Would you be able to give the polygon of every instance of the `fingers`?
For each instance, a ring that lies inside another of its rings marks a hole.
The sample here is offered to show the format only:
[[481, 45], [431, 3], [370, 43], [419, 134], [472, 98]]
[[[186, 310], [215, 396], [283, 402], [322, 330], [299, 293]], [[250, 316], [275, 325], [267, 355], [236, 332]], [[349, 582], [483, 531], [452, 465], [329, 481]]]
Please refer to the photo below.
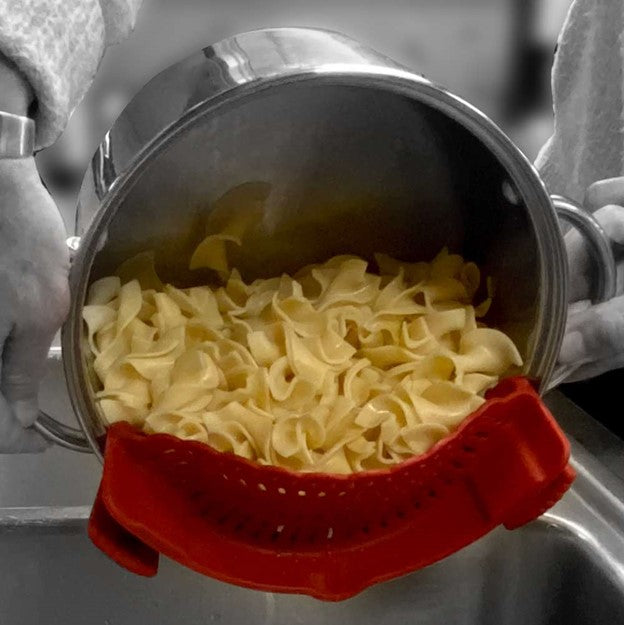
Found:
[[615, 178], [601, 180], [594, 183], [587, 188], [584, 205], [590, 212], [594, 212], [600, 208], [610, 204], [616, 204], [620, 205], [624, 204], [624, 177], [617, 177]]
[[582, 300], [589, 299], [592, 295], [591, 291], [592, 281], [592, 268], [589, 254], [586, 243], [578, 231], [573, 229], [568, 232], [565, 237], [565, 242], [569, 268], [570, 272], [569, 285], [569, 302], [575, 302]]
[[575, 365], [611, 361], [624, 354], [624, 296], [620, 296], [606, 302], [592, 306], [569, 317], [566, 332], [559, 356], [559, 362], [563, 365]]
[[0, 391], [9, 404], [14, 415], [23, 426], [27, 427], [33, 424], [38, 414], [38, 386], [45, 372], [48, 351], [56, 332], [66, 316], [69, 306], [69, 291], [66, 277], [63, 272], [53, 271], [33, 285], [25, 281], [20, 291], [7, 290], [7, 303], [13, 300], [12, 326], [2, 348], [2, 365], [0, 385]]
[[5, 341], [2, 358], [2, 377], [0, 389], [15, 417], [24, 428], [32, 425], [38, 416], [38, 386], [45, 372], [48, 351], [54, 336], [54, 332], [27, 328], [14, 330]]
[[0, 445], [4, 451], [35, 451], [46, 447], [39, 435], [24, 428], [33, 424], [38, 415], [37, 395], [39, 382], [44, 373], [48, 348], [68, 309], [69, 295], [67, 280], [69, 257], [65, 241], [65, 229], [57, 207], [41, 183], [34, 158], [0, 160], [0, 349], [1, 355], [0, 386]]
[[581, 300], [576, 302], [569, 304], [568, 309], [568, 320], [570, 320], [573, 316], [590, 308], [592, 304], [590, 300]]
[[[36, 392], [36, 388], [24, 397], [34, 397], [34, 401], [28, 409], [23, 408], [19, 401], [13, 406], [0, 393], [0, 453], [33, 453], [45, 450], [50, 445], [42, 436], [32, 429], [28, 429], [24, 426], [33, 424], [38, 412]], [[5, 364], [6, 346], [10, 341], [7, 335], [9, 335], [10, 322], [7, 316], [7, 311], [4, 307], [0, 312], [0, 339], [4, 339], [2, 373], [5, 373]], [[11, 384], [7, 384], [10, 393], [17, 389], [12, 388]], [[9, 372], [13, 366], [9, 361]], [[19, 391], [15, 397], [20, 396]], [[17, 414], [22, 416], [18, 419]]]
[[[620, 295], [608, 302], [588, 307], [580, 305], [570, 310], [566, 332], [559, 357], [559, 363], [564, 366], [577, 366], [566, 382], [572, 382], [590, 378], [616, 368], [624, 367], [624, 296]], [[586, 191], [585, 205], [594, 215], [611, 241], [617, 246], [624, 246], [624, 176], [599, 181], [590, 186]], [[571, 271], [571, 302], [591, 295], [591, 272], [589, 268], [589, 256], [584, 242], [577, 232], [572, 231], [566, 237], [566, 245]], [[618, 263], [618, 293], [624, 292], [624, 263]]]
[[[593, 296], [592, 289], [595, 270], [592, 266], [591, 260], [586, 241], [576, 230], [572, 230], [565, 236], [565, 241], [570, 271], [570, 289], [569, 300], [573, 302]], [[607, 236], [613, 243], [624, 246], [624, 206], [608, 204], [603, 206], [595, 212], [594, 216], [603, 228]], [[618, 269], [618, 293], [622, 293], [624, 286], [624, 266], [619, 262]]]
[[613, 358], [605, 359], [595, 362], [589, 363], [573, 371], [573, 373], [564, 380], [564, 383], [571, 383], [586, 380], [603, 374], [603, 373], [624, 367], [624, 354], [621, 354]]
[[[624, 244], [624, 206], [612, 203], [603, 206], [594, 213], [594, 216], [603, 228], [610, 240], [621, 245]], [[623, 202], [624, 205], [624, 197]]]
[[613, 204], [607, 204], [595, 212], [594, 215], [604, 230], [607, 236], [612, 243], [612, 248], [616, 262], [616, 274], [617, 280], [616, 293], [620, 294], [624, 293], [624, 264], [622, 261], [624, 258], [624, 206]]
[[39, 434], [34, 430], [24, 428], [20, 422], [15, 418], [7, 402], [0, 395], [0, 454], [15, 453], [38, 453], [44, 451], [50, 444]]

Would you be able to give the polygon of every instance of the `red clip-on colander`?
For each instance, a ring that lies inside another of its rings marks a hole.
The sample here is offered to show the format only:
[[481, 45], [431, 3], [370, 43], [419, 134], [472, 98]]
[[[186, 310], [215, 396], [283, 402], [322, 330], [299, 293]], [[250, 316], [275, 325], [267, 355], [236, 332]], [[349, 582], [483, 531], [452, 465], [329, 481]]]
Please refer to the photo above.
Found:
[[92, 541], [120, 565], [141, 575], [155, 575], [160, 553], [210, 577], [255, 589], [306, 594], [325, 600], [342, 600], [373, 584], [419, 569], [459, 550], [501, 524], [511, 529], [533, 520], [554, 504], [571, 484], [575, 472], [568, 466], [569, 444], [527, 379], [510, 377], [488, 393], [486, 404], [464, 421], [459, 429], [424, 455], [387, 469], [344, 475], [289, 472], [281, 468], [261, 466], [231, 454], [218, 452], [203, 443], [183, 441], [168, 435], [144, 435], [126, 423], [117, 423], [108, 430], [103, 478], [88, 526]]

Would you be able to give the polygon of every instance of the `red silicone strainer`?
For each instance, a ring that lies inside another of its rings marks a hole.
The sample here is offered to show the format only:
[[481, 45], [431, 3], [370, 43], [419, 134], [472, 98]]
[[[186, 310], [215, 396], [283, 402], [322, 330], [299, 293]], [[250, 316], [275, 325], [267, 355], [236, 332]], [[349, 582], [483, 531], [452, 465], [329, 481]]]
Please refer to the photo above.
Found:
[[160, 553], [203, 574], [234, 584], [269, 591], [305, 593], [327, 601], [347, 598], [373, 584], [421, 568], [460, 549], [501, 524], [511, 529], [536, 518], [560, 498], [575, 477], [568, 463], [570, 445], [527, 379], [510, 377], [488, 393], [487, 402], [451, 436], [437, 444], [430, 452], [391, 468], [345, 476], [289, 472], [281, 468], [261, 466], [231, 454], [218, 452], [203, 443], [183, 441], [168, 435], [144, 435], [125, 423], [116, 424], [108, 430], [103, 477], [88, 528], [92, 541], [119, 564], [141, 575], [155, 575]]

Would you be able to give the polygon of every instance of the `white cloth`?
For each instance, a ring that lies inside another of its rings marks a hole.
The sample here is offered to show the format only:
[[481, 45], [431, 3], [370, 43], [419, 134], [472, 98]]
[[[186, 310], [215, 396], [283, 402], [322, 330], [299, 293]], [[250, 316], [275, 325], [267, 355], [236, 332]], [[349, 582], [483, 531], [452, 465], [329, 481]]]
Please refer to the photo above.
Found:
[[133, 28], [141, 0], [0, 0], [0, 52], [15, 62], [32, 86], [38, 100], [37, 125], [37, 148], [52, 144], [64, 128], [69, 117], [89, 87], [106, 47], [123, 39]]
[[[592, 211], [612, 240], [621, 245], [624, 241], [624, 145], [624, 2], [620, 0], [575, 0], [570, 9], [559, 39], [552, 80], [555, 121], [554, 134], [540, 152], [536, 164], [549, 191], [563, 195], [583, 204]], [[618, 264], [618, 294], [610, 301], [592, 307], [588, 301], [576, 303], [569, 311], [566, 332], [559, 358], [559, 364], [572, 373], [567, 381], [587, 379], [609, 370], [624, 366], [624, 308], [623, 265], [621, 260]], [[588, 289], [576, 288], [589, 278], [589, 264], [578, 236], [573, 230], [566, 237], [572, 277], [572, 297]]]
[[552, 87], [555, 118], [554, 134], [542, 149], [535, 162], [550, 192], [561, 194], [579, 202], [583, 201], [586, 188], [595, 181], [624, 175], [624, 2], [620, 0], [576, 0], [571, 7], [560, 35], [553, 71]]

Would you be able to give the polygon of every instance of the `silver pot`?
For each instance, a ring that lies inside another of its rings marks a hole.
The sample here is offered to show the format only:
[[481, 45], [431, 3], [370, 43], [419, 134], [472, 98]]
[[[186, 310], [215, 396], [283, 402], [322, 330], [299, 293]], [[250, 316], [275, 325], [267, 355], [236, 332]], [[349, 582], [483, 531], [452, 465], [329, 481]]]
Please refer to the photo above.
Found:
[[165, 70], [144, 87], [118, 118], [93, 159], [92, 176], [86, 176], [80, 196], [76, 233], [81, 240], [71, 268], [72, 309], [62, 332], [63, 357], [70, 397], [82, 429], [69, 428], [42, 414], [36, 427], [54, 442], [79, 451], [94, 451], [101, 459], [104, 428], [95, 406], [83, 338], [81, 311], [90, 282], [113, 271], [122, 260], [147, 249], [156, 250], [157, 269], [164, 279], [188, 285], [198, 278], [187, 270], [189, 251], [203, 238], [202, 221], [214, 200], [232, 187], [248, 181], [265, 181], [272, 189], [264, 207], [263, 226], [235, 260], [246, 277], [277, 274], [340, 253], [354, 253], [370, 258], [374, 252], [385, 252], [410, 261], [430, 258], [445, 245], [473, 260], [495, 279], [499, 289], [488, 320], [512, 336], [526, 361], [524, 372], [545, 389], [551, 381], [564, 330], [567, 307], [567, 270], [565, 248], [556, 215], [568, 219], [586, 235], [599, 262], [596, 299], [609, 299], [615, 292], [615, 266], [607, 238], [589, 213], [562, 198], [549, 197], [533, 166], [495, 124], [471, 105], [383, 56], [342, 35], [325, 31], [287, 28], [256, 31], [229, 38]]

